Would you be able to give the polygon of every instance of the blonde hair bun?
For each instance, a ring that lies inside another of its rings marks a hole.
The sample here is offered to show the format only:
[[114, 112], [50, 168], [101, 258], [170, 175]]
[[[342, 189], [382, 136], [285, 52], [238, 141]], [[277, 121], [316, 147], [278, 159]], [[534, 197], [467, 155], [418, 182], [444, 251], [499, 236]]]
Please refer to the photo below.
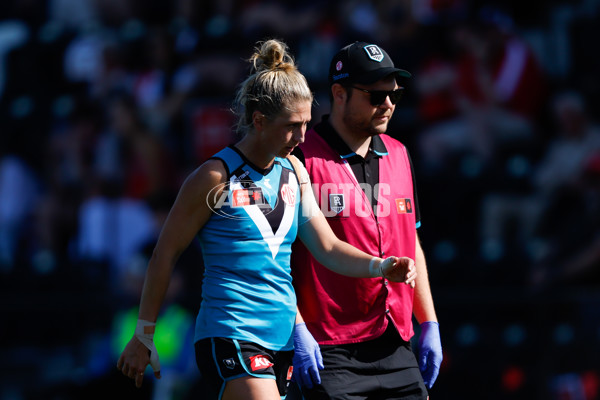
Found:
[[233, 110], [238, 117], [237, 126], [238, 132], [245, 134], [253, 129], [252, 116], [255, 111], [259, 111], [269, 119], [273, 119], [283, 111], [293, 111], [300, 102], [306, 101], [313, 102], [313, 95], [304, 76], [297, 68], [293, 58], [288, 51], [288, 46], [280, 40], [270, 39], [263, 42], [258, 42], [252, 56], [248, 59], [252, 68], [250, 74], [240, 86], [235, 99]]
[[288, 46], [284, 43], [275, 39], [271, 39], [258, 44], [260, 45], [255, 48], [255, 53], [251, 56], [250, 60], [256, 72], [278, 70], [289, 71], [296, 68], [293, 57], [288, 52]]

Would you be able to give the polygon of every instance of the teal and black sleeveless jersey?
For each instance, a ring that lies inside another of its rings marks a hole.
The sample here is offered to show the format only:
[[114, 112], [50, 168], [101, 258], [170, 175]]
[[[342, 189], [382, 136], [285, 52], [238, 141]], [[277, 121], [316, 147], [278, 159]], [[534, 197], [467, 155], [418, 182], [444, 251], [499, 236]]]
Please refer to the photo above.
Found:
[[300, 198], [298, 181], [290, 161], [284, 158], [276, 158], [271, 170], [260, 170], [252, 165], [235, 147], [227, 147], [212, 157], [222, 160], [228, 171], [228, 181], [222, 195], [218, 198], [211, 217], [199, 233], [205, 265], [205, 271], [202, 289], [202, 301], [196, 324], [195, 341], [212, 336], [251, 341], [272, 350], [291, 350], [293, 346], [292, 335], [296, 312], [296, 298], [291, 280], [290, 269], [291, 246], [297, 235]]

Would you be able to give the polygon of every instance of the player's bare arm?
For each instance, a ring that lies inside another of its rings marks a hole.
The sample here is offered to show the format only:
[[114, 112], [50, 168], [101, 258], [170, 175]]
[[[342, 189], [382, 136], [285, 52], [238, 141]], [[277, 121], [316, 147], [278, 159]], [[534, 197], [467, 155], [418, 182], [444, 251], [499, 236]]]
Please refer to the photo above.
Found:
[[[226, 174], [224, 167], [219, 160], [211, 160], [201, 166], [186, 179], [165, 222], [149, 263], [142, 293], [138, 318], [142, 321], [156, 322], [163, 301], [168, 288], [172, 271], [178, 258], [187, 247], [193, 238], [204, 225], [211, 215], [213, 205], [211, 192], [218, 195], [222, 189]], [[117, 368], [121, 370], [123, 374], [135, 380], [136, 386], [141, 387], [146, 366], [150, 363], [151, 354], [148, 349], [135, 334], [125, 348], [118, 361]], [[156, 378], [160, 378], [160, 371], [154, 370]], [[145, 328], [154, 330], [154, 326]]]
[[306, 223], [299, 227], [298, 236], [319, 262], [333, 271], [347, 276], [364, 278], [369, 277], [383, 276], [391, 281], [407, 283], [414, 287], [414, 282], [417, 276], [414, 261], [407, 257], [394, 257], [384, 260], [370, 255], [337, 238], [322, 213], [318, 213]]

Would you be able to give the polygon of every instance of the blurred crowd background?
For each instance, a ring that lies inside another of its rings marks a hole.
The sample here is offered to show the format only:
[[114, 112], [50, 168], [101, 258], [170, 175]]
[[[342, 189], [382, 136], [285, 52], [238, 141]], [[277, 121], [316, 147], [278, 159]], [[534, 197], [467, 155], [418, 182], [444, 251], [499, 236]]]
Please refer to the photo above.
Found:
[[342, 46], [357, 40], [379, 43], [400, 67], [413, 72], [388, 132], [408, 146], [415, 167], [422, 220], [420, 235], [426, 253], [445, 353], [441, 373], [431, 393], [431, 399], [599, 399], [600, 395], [600, 69], [600, 1], [592, 0], [469, 1], [465, 0], [296, 1], [226, 0], [1, 0], [0, 11], [0, 400], [110, 398], [203, 399], [190, 340], [201, 294], [202, 264], [198, 243], [193, 243], [178, 263], [156, 334], [163, 370], [160, 382], [148, 375], [140, 391], [116, 370], [117, 357], [134, 330], [143, 274], [157, 234], [184, 177], [217, 150], [235, 140], [231, 104], [237, 86], [248, 73], [247, 60], [257, 40], [275, 37], [287, 42], [316, 96], [313, 124], [328, 110], [327, 68], [332, 55]]

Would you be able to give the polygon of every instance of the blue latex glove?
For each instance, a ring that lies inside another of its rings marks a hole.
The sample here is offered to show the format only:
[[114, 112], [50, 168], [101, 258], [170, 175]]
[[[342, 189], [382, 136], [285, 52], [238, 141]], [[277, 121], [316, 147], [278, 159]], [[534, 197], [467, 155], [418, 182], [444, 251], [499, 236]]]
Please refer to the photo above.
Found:
[[424, 382], [428, 389], [431, 389], [438, 375], [443, 358], [441, 342], [439, 330], [439, 326], [438, 322], [429, 321], [421, 323], [421, 333], [418, 346], [419, 354], [418, 363]]
[[295, 324], [294, 339], [293, 374], [293, 378], [301, 387], [304, 386], [310, 388], [321, 383], [319, 371], [324, 369], [322, 356], [318, 344], [308, 330], [305, 323]]

